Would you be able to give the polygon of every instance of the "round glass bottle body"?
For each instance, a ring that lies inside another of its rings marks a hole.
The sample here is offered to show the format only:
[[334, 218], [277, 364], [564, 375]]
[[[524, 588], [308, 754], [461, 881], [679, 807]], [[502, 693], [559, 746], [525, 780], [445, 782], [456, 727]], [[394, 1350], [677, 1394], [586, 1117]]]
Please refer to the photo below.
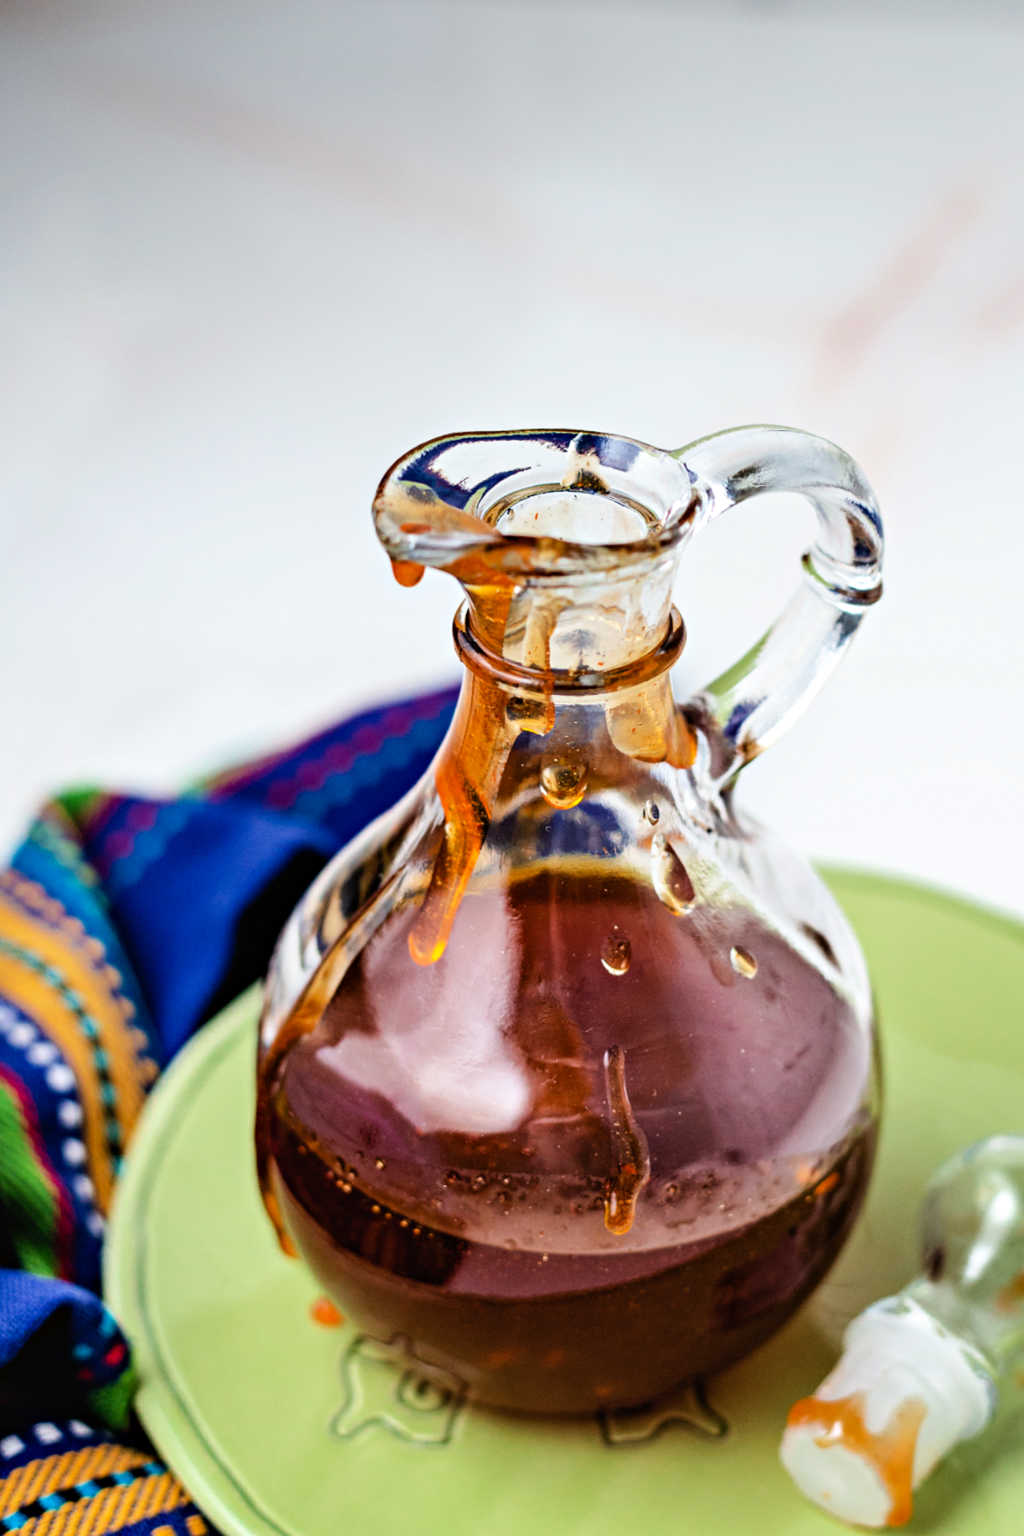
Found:
[[[669, 606], [678, 548], [700, 518], [687, 512], [700, 479], [681, 459], [611, 439], [503, 434], [513, 447], [503, 503], [500, 476], [487, 475], [466, 511], [466, 439], [454, 440], [462, 479], [445, 501], [437, 444], [396, 465], [378, 495], [378, 528], [405, 584], [428, 562], [456, 573], [470, 597], [456, 634], [466, 674], [453, 725], [426, 780], [332, 861], [291, 918], [273, 960], [261, 1033], [257, 1138], [262, 1190], [284, 1241], [299, 1250], [344, 1314], [377, 1338], [405, 1337], [423, 1367], [489, 1405], [566, 1414], [640, 1402], [746, 1354], [779, 1326], [824, 1275], [852, 1226], [870, 1175], [878, 1116], [877, 1057], [870, 987], [857, 943], [819, 877], [735, 808], [736, 772], [759, 748], [750, 721], [770, 732], [798, 697], [786, 683], [773, 725], [759, 668], [816, 639], [811, 620], [835, 624], [835, 652], [854, 628], [847, 614], [793, 605], [745, 668], [680, 709], [667, 680], [684, 631]], [[545, 480], [530, 507], [526, 446], [563, 456], [561, 501]], [[598, 510], [604, 546], [565, 542], [583, 507]]]

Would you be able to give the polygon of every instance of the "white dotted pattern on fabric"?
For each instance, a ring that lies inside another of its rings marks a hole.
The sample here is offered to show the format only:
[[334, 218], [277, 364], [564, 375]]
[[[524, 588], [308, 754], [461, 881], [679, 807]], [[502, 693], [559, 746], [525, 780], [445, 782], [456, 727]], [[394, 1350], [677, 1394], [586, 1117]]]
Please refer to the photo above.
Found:
[[[66, 1131], [79, 1131], [84, 1121], [82, 1106], [77, 1097], [77, 1081], [73, 1071], [61, 1057], [59, 1048], [42, 1034], [35, 1024], [5, 1002], [0, 1001], [0, 1033], [13, 1047], [24, 1052], [26, 1060], [34, 1066], [45, 1069], [46, 1083], [51, 1092], [64, 1095], [57, 1104], [55, 1112], [58, 1123]], [[84, 1216], [85, 1228], [93, 1237], [102, 1238], [105, 1232], [105, 1221], [92, 1204], [96, 1193], [92, 1181], [82, 1170], [87, 1160], [87, 1149], [80, 1137], [72, 1135], [62, 1140], [61, 1151], [66, 1170], [66, 1180], [77, 1199], [87, 1206]]]

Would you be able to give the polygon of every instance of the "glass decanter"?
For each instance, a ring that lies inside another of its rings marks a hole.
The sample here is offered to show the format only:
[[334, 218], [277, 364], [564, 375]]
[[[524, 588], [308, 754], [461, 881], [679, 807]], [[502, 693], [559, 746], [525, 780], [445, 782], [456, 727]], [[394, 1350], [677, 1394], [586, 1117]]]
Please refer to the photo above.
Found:
[[[675, 453], [612, 435], [569, 431], [475, 433], [442, 438], [411, 451], [385, 475], [373, 504], [377, 531], [401, 584], [412, 585], [429, 565], [452, 573], [466, 590], [454, 633], [465, 676], [453, 723], [427, 776], [327, 866], [288, 922], [272, 960], [260, 1037], [257, 1149], [262, 1192], [284, 1244], [299, 1251], [346, 1316], [380, 1339], [404, 1336], [424, 1366], [457, 1376], [474, 1399], [513, 1409], [565, 1413], [639, 1402], [745, 1354], [778, 1327], [824, 1275], [852, 1227], [871, 1169], [880, 1102], [872, 1002], [864, 961], [842, 913], [810, 867], [742, 814], [733, 799], [738, 772], [782, 731], [829, 675], [880, 590], [881, 525], [871, 492], [855, 463], [830, 443], [784, 428], [756, 427], [718, 434]], [[698, 529], [735, 502], [777, 489], [803, 493], [818, 514], [799, 589], [775, 625], [732, 669], [682, 706], [674, 700], [668, 672], [684, 643], [684, 624], [670, 603], [679, 555]]]

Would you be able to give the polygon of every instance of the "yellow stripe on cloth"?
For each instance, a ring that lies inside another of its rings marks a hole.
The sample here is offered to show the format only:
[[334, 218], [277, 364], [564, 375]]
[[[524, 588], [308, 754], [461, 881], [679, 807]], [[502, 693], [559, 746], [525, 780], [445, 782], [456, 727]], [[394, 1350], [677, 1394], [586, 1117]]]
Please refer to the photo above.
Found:
[[189, 1494], [169, 1471], [138, 1479], [130, 1485], [112, 1487], [57, 1510], [49, 1511], [27, 1522], [19, 1529], [18, 1536], [100, 1536], [159, 1513], [169, 1512], [191, 1502]]
[[[103, 942], [87, 930], [81, 920], [67, 911], [61, 902], [36, 882], [29, 880], [14, 870], [0, 871], [0, 890], [10, 900], [16, 902], [30, 918], [58, 931], [67, 948], [79, 956], [91, 969], [126, 1025], [132, 1026], [136, 1011], [135, 1004], [124, 989], [122, 976], [109, 961]], [[147, 1085], [158, 1073], [158, 1066], [149, 1053], [149, 1043], [144, 1031], [134, 1026], [129, 1030], [129, 1038], [136, 1048], [138, 1071]]]
[[[136, 1036], [126, 1006], [115, 985], [120, 979], [110, 966], [99, 969], [63, 934], [26, 910], [17, 892], [0, 877], [0, 992], [31, 1018], [63, 1054], [75, 1076], [84, 1116], [83, 1136], [99, 1209], [108, 1210], [115, 1174], [105, 1128], [109, 1117], [117, 1124], [122, 1151], [126, 1145], [143, 1103], [145, 1083], [152, 1074], [151, 1064], [139, 1058]], [[95, 1048], [105, 1053], [105, 1074], [113, 1090], [113, 1102], [104, 1105]], [[73, 1000], [91, 1023], [95, 1039], [91, 1040]]]
[[[197, 1513], [191, 1513], [186, 1518], [186, 1528], [189, 1536], [207, 1536], [209, 1528], [202, 1516]], [[153, 1528], [151, 1536], [179, 1536], [172, 1525], [161, 1525]]]
[[17, 1467], [0, 1481], [0, 1518], [12, 1513], [49, 1493], [110, 1473], [132, 1469], [144, 1463], [149, 1457], [138, 1451], [109, 1441], [38, 1458]]

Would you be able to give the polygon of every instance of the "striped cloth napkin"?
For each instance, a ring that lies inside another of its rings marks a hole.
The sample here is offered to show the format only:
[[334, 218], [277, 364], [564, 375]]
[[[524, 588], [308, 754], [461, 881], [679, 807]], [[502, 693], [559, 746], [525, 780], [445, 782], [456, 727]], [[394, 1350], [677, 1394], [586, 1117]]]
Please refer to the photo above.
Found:
[[0, 1531], [32, 1536], [90, 1536], [117, 1531], [130, 1536], [203, 1536], [207, 1526], [183, 1487], [156, 1457], [130, 1414], [134, 1381], [128, 1344], [98, 1295], [105, 1221], [123, 1158], [147, 1094], [162, 1070], [193, 1032], [264, 972], [276, 934], [302, 892], [332, 853], [409, 788], [428, 766], [447, 726], [456, 693], [448, 689], [365, 711], [296, 746], [219, 775], [170, 800], [84, 790], [63, 794], [43, 807], [0, 879]]

